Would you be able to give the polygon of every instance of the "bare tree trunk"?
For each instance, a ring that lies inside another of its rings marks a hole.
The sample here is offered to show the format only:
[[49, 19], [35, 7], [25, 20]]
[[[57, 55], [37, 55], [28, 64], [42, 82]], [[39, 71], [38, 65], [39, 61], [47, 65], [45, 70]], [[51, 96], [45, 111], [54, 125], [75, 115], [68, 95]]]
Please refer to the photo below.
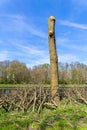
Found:
[[48, 22], [48, 35], [49, 49], [50, 57], [50, 61], [51, 71], [50, 69], [51, 77], [51, 92], [53, 101], [58, 105], [59, 105], [59, 101], [58, 88], [59, 87], [58, 84], [58, 59], [56, 50], [55, 35], [55, 18], [52, 16], [50, 16]]

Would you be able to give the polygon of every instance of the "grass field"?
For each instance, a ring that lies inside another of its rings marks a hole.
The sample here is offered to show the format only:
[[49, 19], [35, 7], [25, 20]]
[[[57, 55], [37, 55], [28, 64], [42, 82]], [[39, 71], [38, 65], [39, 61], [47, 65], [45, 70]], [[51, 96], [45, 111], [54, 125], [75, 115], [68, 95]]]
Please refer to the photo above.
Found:
[[28, 110], [27, 112], [15, 111], [13, 111], [6, 113], [4, 110], [0, 109], [0, 130], [87, 130], [87, 105], [79, 104], [78, 105], [76, 104], [70, 103], [66, 105], [66, 99], [64, 99], [61, 103], [61, 107], [56, 109], [51, 109], [45, 108], [40, 112], [42, 113], [37, 113], [37, 111], [32, 111]]
[[[16, 87], [29, 86], [39, 86], [39, 85], [43, 86], [47, 86], [47, 87], [51, 85], [49, 84], [0, 84], [0, 87], [12, 87], [16, 86], [14, 87], [18, 86]], [[77, 86], [82, 87], [87, 87], [87, 84], [59, 84], [60, 87], [79, 87]]]

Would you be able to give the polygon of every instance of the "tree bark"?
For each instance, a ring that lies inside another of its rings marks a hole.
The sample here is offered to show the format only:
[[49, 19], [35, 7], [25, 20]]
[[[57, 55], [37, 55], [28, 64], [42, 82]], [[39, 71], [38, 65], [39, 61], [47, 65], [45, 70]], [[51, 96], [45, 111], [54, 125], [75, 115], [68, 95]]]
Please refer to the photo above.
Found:
[[58, 87], [59, 87], [58, 82], [58, 78], [59, 80], [58, 75], [58, 59], [56, 49], [55, 34], [55, 17], [51, 16], [50, 15], [48, 22], [48, 38], [49, 46], [50, 60], [50, 64], [51, 70], [50, 68], [51, 82], [51, 92], [52, 98], [55, 102], [55, 103], [59, 105], [59, 100]]

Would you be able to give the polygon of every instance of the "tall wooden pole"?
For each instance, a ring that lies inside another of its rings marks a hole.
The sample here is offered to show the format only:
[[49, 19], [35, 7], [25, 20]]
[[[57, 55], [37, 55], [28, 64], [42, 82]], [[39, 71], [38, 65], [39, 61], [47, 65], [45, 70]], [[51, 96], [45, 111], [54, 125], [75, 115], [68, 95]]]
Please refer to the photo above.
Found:
[[48, 22], [48, 38], [49, 46], [50, 60], [50, 67], [51, 67], [50, 71], [51, 77], [51, 91], [52, 99], [57, 103], [55, 104], [59, 104], [58, 88], [59, 87], [58, 84], [58, 59], [56, 49], [55, 34], [55, 17], [51, 16], [50, 15]]

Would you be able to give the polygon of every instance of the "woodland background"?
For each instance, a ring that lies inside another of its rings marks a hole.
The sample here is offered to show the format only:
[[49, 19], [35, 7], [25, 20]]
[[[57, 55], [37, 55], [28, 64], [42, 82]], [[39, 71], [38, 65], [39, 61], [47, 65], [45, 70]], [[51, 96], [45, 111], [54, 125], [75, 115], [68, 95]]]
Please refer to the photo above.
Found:
[[[46, 84], [50, 84], [50, 65], [48, 64], [44, 64], [33, 66], [32, 68], [28, 68], [25, 63], [21, 63], [20, 61], [15, 60], [13, 61], [6, 61], [0, 62], [0, 83], [3, 84], [24, 84], [22, 83], [28, 84], [32, 84], [30, 83], [36, 84], [41, 83]], [[58, 63], [59, 73], [59, 84], [86, 84], [87, 82], [87, 65], [84, 64], [79, 62], [65, 63], [58, 62], [60, 63]]]

